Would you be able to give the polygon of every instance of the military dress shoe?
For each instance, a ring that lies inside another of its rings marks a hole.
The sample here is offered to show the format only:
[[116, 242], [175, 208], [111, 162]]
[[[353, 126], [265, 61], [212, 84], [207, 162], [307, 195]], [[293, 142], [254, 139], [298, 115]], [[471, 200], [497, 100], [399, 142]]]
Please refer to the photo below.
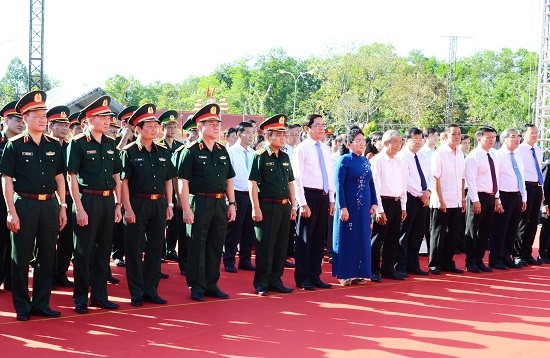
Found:
[[164, 279], [169, 278], [169, 274], [163, 273], [161, 271], [160, 275], [160, 279]]
[[119, 259], [115, 259], [114, 262], [117, 267], [125, 267], [126, 265], [124, 261], [125, 260]]
[[205, 300], [204, 297], [204, 293], [195, 291], [191, 291], [191, 298], [192, 300], [201, 302]]
[[528, 266], [528, 263], [525, 261], [520, 257], [515, 257], [514, 259], [514, 263], [517, 265], [521, 265], [522, 267], [524, 266]]
[[217, 291], [206, 291], [205, 294], [207, 296], [222, 299], [229, 299], [229, 295], [218, 289]]
[[426, 276], [430, 274], [429, 273], [428, 271], [425, 271], [418, 267], [419, 268], [416, 268], [409, 270], [408, 271], [409, 274], [413, 274], [422, 276]]
[[178, 260], [178, 256], [175, 252], [171, 252], [171, 253], [166, 254], [165, 260], [168, 260], [177, 262]]
[[282, 285], [273, 286], [269, 286], [268, 289], [272, 291], [275, 291], [281, 293], [290, 293], [294, 291], [294, 289], [287, 287], [281, 284]]
[[504, 262], [504, 266], [505, 264], [508, 268], [512, 268], [519, 269], [523, 267], [524, 266], [520, 264], [516, 264], [513, 260], [509, 259], [505, 259]]
[[525, 261], [530, 265], [534, 265], [538, 266], [544, 264], [540, 261], [536, 260], [531, 256], [530, 256], [525, 259]]
[[408, 277], [409, 276], [408, 272], [404, 269], [399, 269], [401, 270], [397, 270], [397, 274], [404, 277]]
[[382, 280], [380, 274], [373, 274], [370, 279], [373, 283], [374, 282], [380, 283]]
[[324, 289], [328, 289], [332, 288], [332, 285], [324, 282], [319, 279], [311, 283], [315, 286], [315, 287]]
[[66, 276], [63, 276], [53, 280], [52, 285], [55, 286], [70, 287], [74, 287], [74, 283], [69, 280]]
[[238, 270], [251, 271], [255, 271], [256, 267], [249, 262], [242, 262], [244, 263], [239, 262]]
[[225, 271], [231, 273], [236, 273], [238, 272], [237, 268], [233, 265], [229, 265], [225, 266]]
[[16, 319], [19, 321], [28, 321], [30, 318], [30, 313], [28, 312], [18, 312], [16, 315]]
[[186, 276], [186, 270], [180, 270], [181, 275]]
[[142, 300], [146, 302], [157, 304], [166, 304], [167, 302], [168, 301], [159, 296], [155, 294], [153, 295], [143, 295]]
[[90, 306], [95, 307], [101, 308], [109, 310], [114, 310], [119, 308], [119, 305], [115, 303], [108, 301], [109, 300], [101, 301], [91, 300], [90, 302]]
[[441, 269], [440, 269], [437, 267], [430, 267], [429, 269], [429, 273], [436, 275], [441, 275], [442, 273]]
[[464, 273], [464, 270], [460, 269], [455, 266], [451, 267], [443, 267], [441, 271], [449, 272], [451, 273], [460, 274]]
[[400, 275], [396, 272], [391, 272], [389, 273], [382, 273], [381, 276], [382, 278], [386, 278], [396, 280], [405, 280], [405, 277], [404, 277]]
[[120, 283], [120, 280], [112, 276], [110, 276], [107, 278], [107, 282], [111, 284], [116, 284]]
[[482, 262], [477, 264], [478, 268], [483, 272], [492, 272], [493, 270], [492, 268], [488, 267]]
[[539, 255], [537, 259], [537, 261], [542, 262], [544, 264], [550, 264], [550, 261], [547, 256], [543, 256]]
[[315, 286], [312, 284], [308, 282], [304, 283], [297, 284], [297, 288], [298, 287], [304, 290], [315, 290]]
[[61, 312], [53, 310], [49, 308], [41, 310], [37, 309], [31, 309], [30, 314], [31, 315], [37, 316], [48, 317], [52, 318], [61, 316]]
[[284, 267], [289, 268], [295, 268], [295, 263], [288, 261], [290, 260], [285, 260], [284, 265]]
[[255, 290], [256, 294], [260, 296], [268, 296], [268, 289], [264, 287], [257, 287]]
[[476, 273], [480, 273], [482, 272], [480, 268], [477, 265], [473, 264], [471, 265], [466, 265], [466, 270], [469, 272]]
[[488, 265], [492, 268], [499, 270], [507, 270], [508, 268], [507, 266], [501, 263], [491, 263]]
[[87, 305], [83, 303], [79, 303], [75, 304], [75, 312], [79, 314], [87, 314], [88, 312]]
[[135, 307], [139, 307], [143, 305], [143, 302], [142, 297], [132, 297], [131, 300], [131, 305]]

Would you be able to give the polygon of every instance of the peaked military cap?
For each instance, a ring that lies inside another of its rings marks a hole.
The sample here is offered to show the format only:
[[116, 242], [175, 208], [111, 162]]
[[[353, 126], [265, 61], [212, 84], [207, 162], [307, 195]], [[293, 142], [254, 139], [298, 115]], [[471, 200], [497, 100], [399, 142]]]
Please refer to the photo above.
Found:
[[187, 131], [191, 130], [195, 130], [197, 127], [196, 122], [194, 122], [193, 117], [193, 115], [189, 115], [186, 121], [182, 126], [182, 129]]
[[207, 105], [203, 107], [193, 115], [192, 120], [193, 122], [197, 123], [210, 120], [216, 120], [221, 123], [220, 117], [219, 119], [220, 109], [219, 105], [215, 104], [207, 104]]
[[70, 109], [66, 106], [57, 106], [47, 111], [46, 115], [49, 122], [67, 123], [71, 122], [69, 121]]
[[15, 110], [22, 115], [23, 115], [30, 111], [39, 110], [47, 110], [45, 103], [47, 96], [45, 92], [41, 90], [36, 90], [27, 93], [16, 103]]
[[153, 103], [147, 103], [138, 108], [131, 116], [128, 121], [130, 125], [135, 126], [139, 123], [149, 121], [154, 121], [158, 122], [158, 119], [155, 117], [156, 107]]
[[170, 110], [165, 112], [159, 116], [159, 121], [161, 125], [169, 124], [173, 123], [177, 123], [178, 114], [177, 111], [173, 110]]
[[90, 118], [93, 116], [109, 116], [111, 112], [109, 105], [111, 100], [111, 96], [105, 95], [100, 97], [82, 110], [85, 114], [85, 118]]
[[259, 126], [261, 130], [266, 131], [270, 130], [277, 131], [286, 131], [286, 122], [288, 119], [286, 115], [282, 114], [278, 114], [262, 122]]
[[79, 118], [83, 115], [81, 111], [70, 114], [68, 118], [69, 122], [69, 127], [73, 127], [72, 126], [77, 124], [80, 125], [81, 123], [81, 118]]
[[138, 106], [129, 106], [119, 113], [118, 118], [121, 122], [127, 122], [128, 120], [132, 115], [138, 108]]
[[20, 116], [18, 117], [22, 116], [17, 112], [15, 108], [18, 101], [12, 101], [4, 106], [0, 111], [0, 117], [2, 117], [6, 118], [11, 115]]

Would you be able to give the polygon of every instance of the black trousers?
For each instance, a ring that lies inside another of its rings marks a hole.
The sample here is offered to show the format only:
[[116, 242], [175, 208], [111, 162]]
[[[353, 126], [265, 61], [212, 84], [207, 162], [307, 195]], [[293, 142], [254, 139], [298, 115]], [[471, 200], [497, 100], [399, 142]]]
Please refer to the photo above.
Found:
[[[394, 266], [396, 258], [397, 249], [399, 245], [400, 230], [401, 224], [401, 200], [396, 201], [392, 199], [382, 199], [382, 203], [387, 221], [386, 225], [381, 225], [374, 221], [373, 226], [371, 242], [371, 262], [373, 275], [382, 273], [385, 274], [390, 274], [395, 270]], [[382, 264], [380, 253], [382, 247]]]
[[252, 219], [252, 206], [250, 201], [249, 192], [235, 191], [235, 200], [237, 204], [237, 212], [235, 221], [228, 223], [224, 246], [223, 259], [224, 266], [228, 266], [235, 265], [235, 259], [238, 247], [239, 257], [239, 265], [246, 263], [251, 263], [251, 252], [254, 245], [255, 236], [254, 227], [254, 222]]
[[[20, 230], [16, 233], [11, 233], [12, 250], [11, 255], [11, 279], [13, 304], [16, 312], [28, 312], [32, 309], [41, 310], [50, 308], [49, 303], [51, 292], [51, 280], [54, 266], [55, 244], [59, 229], [59, 206], [56, 198], [43, 201], [19, 197], [15, 195], [15, 208], [20, 220]], [[32, 299], [29, 298], [28, 275], [29, 264], [35, 251], [36, 266], [33, 271], [33, 286]]]
[[305, 189], [305, 197], [311, 212], [311, 216], [307, 218], [299, 216], [297, 220], [298, 230], [298, 234], [295, 244], [295, 271], [294, 275], [296, 284], [299, 286], [305, 283], [310, 283], [319, 279], [322, 271], [321, 267], [324, 254], [324, 248], [327, 235], [329, 211], [329, 196], [313, 190]]
[[[67, 212], [67, 224], [59, 233], [57, 243], [54, 267], [53, 276], [54, 279], [61, 279], [66, 277], [66, 274], [69, 268], [74, 249], [74, 235], [73, 218], [70, 212]], [[70, 195], [66, 196], [67, 209], [72, 208], [73, 201]]]
[[112, 195], [106, 197], [89, 194], [81, 194], [81, 202], [88, 216], [88, 226], [79, 226], [76, 222], [76, 209], [73, 204], [73, 216], [75, 239], [75, 246], [73, 266], [74, 270], [74, 288], [73, 301], [77, 304], [87, 304], [89, 290], [91, 289], [90, 299], [97, 301], [104, 301], [108, 299], [107, 288], [107, 280], [110, 270], [109, 266], [114, 224], [114, 215], [115, 203]]
[[11, 245], [10, 232], [6, 225], [7, 217], [7, 210], [3, 194], [0, 193], [0, 221], [1, 219], [0, 228], [0, 284], [4, 283], [4, 288], [11, 288]]
[[[167, 202], [165, 198], [154, 200], [130, 196], [131, 205], [136, 217], [136, 222], [129, 224], [124, 222], [124, 236], [131, 239], [125, 240], [126, 264], [126, 273], [128, 285], [131, 297], [142, 297], [144, 294], [149, 295], [156, 295], [158, 291], [159, 279], [160, 281], [162, 247], [164, 243], [164, 233], [166, 222], [166, 214]], [[144, 255], [143, 250], [144, 244], [146, 248]]]
[[190, 203], [191, 209], [194, 213], [194, 223], [187, 226], [190, 238], [189, 243], [186, 281], [191, 291], [196, 292], [215, 292], [219, 289], [217, 285], [220, 275], [220, 263], [227, 225], [227, 206], [225, 202], [225, 197], [218, 199], [204, 196], [190, 195]]
[[517, 231], [517, 234], [514, 247], [514, 256], [523, 258], [524, 260], [532, 256], [532, 249], [538, 225], [540, 208], [542, 201], [542, 187], [537, 184], [530, 184], [530, 182], [526, 182], [527, 202], [526, 210], [521, 213], [521, 217]]
[[540, 237], [539, 256], [543, 258], [550, 258], [550, 220], [548, 216], [544, 215], [541, 219], [542, 226], [541, 228]]
[[489, 243], [489, 263], [493, 265], [496, 264], [503, 264], [506, 262], [511, 262], [511, 257], [513, 253], [513, 249], [516, 236], [517, 230], [521, 215], [522, 200], [520, 192], [511, 193], [500, 191], [500, 198], [504, 211], [503, 213], [495, 213], [491, 237]]
[[[162, 256], [164, 257], [168, 254], [176, 254], [176, 246], [179, 240], [178, 223], [175, 216], [170, 220], [166, 220], [166, 231], [165, 244], [162, 249]], [[172, 203], [176, 203], [175, 195], [173, 195]]]
[[481, 211], [478, 215], [473, 213], [473, 205], [469, 196], [467, 202], [467, 218], [465, 242], [466, 265], [477, 265], [483, 263], [483, 258], [488, 245], [489, 237], [490, 239], [493, 224], [495, 204], [495, 196], [480, 192], [478, 194], [481, 207]]
[[446, 213], [436, 208], [430, 208], [430, 213], [432, 224], [431, 241], [430, 245], [428, 266], [432, 269], [436, 268], [440, 269], [454, 268], [456, 265], [453, 259], [454, 253], [463, 227], [461, 222], [463, 217], [462, 208], [446, 208]]
[[112, 251], [112, 259], [114, 260], [116, 259], [123, 260], [125, 255], [124, 228], [124, 224], [122, 219], [119, 223], [115, 223], [113, 227]]
[[284, 263], [286, 259], [290, 224], [290, 214], [291, 208], [289, 204], [279, 204], [260, 201], [260, 207], [263, 216], [263, 220], [255, 223], [256, 243], [256, 268], [254, 276], [253, 284], [256, 289], [260, 288], [264, 289], [268, 287], [279, 286], [283, 284], [281, 278], [284, 271]]
[[174, 212], [174, 216], [172, 220], [176, 222], [177, 228], [178, 239], [177, 240], [178, 262], [179, 269], [182, 273], [187, 271], [187, 261], [189, 241], [190, 240], [187, 227], [183, 220], [183, 211], [180, 207], [176, 207]]
[[426, 214], [428, 208], [424, 206], [420, 198], [414, 196], [407, 192], [407, 205], [406, 209], [407, 213], [406, 219], [401, 224], [401, 228], [400, 233], [399, 244], [396, 255], [396, 261], [395, 268], [397, 271], [402, 270], [409, 270], [409, 271], [420, 268], [419, 259], [419, 252], [424, 235], [424, 225], [426, 221]]

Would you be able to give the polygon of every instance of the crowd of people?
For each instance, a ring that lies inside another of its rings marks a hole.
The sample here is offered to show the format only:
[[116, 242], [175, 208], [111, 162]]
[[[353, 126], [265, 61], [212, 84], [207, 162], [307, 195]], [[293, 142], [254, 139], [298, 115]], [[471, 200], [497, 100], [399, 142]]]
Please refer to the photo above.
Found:
[[[66, 105], [47, 109], [45, 91], [32, 91], [0, 110], [4, 120], [0, 140], [2, 185], [1, 216], [7, 223], [0, 226], [0, 280], [5, 290], [11, 290], [17, 320], [26, 321], [33, 315], [56, 318], [62, 314], [49, 306], [52, 286], [72, 287], [75, 313], [87, 314], [89, 305], [113, 311], [120, 306], [108, 299], [107, 282], [117, 283], [110, 270], [110, 263], [125, 268], [131, 306], [168, 303], [158, 292], [160, 280], [168, 276], [160, 271], [163, 260], [176, 260], [194, 301], [205, 301], [205, 297], [230, 298], [219, 286], [221, 263], [225, 272], [254, 271], [252, 287], [258, 296], [268, 296], [269, 292], [290, 293], [296, 288], [305, 290], [330, 289], [333, 285], [320, 279], [325, 256], [332, 264], [332, 274], [343, 286], [390, 280], [404, 280], [410, 275], [431, 275], [491, 272], [549, 263], [548, 241], [550, 226], [545, 190], [550, 183], [548, 166], [544, 166], [536, 125], [527, 124], [520, 130], [509, 128], [499, 134], [490, 126], [479, 127], [473, 139], [461, 133], [461, 127], [451, 123], [441, 133], [435, 128], [365, 133], [356, 125], [339, 135], [327, 134], [324, 118], [318, 114], [308, 115], [301, 124], [289, 124], [286, 114], [276, 114], [258, 125], [250, 119], [220, 134], [220, 106], [210, 103], [189, 117], [181, 128], [186, 131], [183, 142], [176, 139], [179, 129], [176, 111], [166, 111], [157, 117], [154, 103], [128, 107], [118, 114], [111, 112], [109, 95], [100, 97], [81, 111], [72, 114]], [[543, 224], [537, 258], [533, 257], [533, 246], [541, 211]], [[285, 267], [294, 269], [294, 285], [285, 284], [282, 279]], [[427, 246], [428, 264], [423, 268], [419, 260], [423, 239]], [[33, 267], [33, 291], [29, 294], [29, 265]], [[72, 260], [74, 282], [66, 276]], [[464, 252], [464, 263], [457, 263], [457, 254]], [[499, 136], [500, 149], [494, 145]], [[483, 261], [488, 249], [488, 262]]]

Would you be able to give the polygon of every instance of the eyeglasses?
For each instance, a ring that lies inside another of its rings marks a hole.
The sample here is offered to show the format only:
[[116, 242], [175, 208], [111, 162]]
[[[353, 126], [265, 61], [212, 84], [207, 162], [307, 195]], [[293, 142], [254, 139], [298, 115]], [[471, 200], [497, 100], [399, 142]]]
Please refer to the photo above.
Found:
[[315, 124], [310, 125], [312, 126], [308, 126], [311, 128], [325, 128], [326, 126], [325, 124], [321, 124], [317, 123]]
[[353, 140], [352, 143], [358, 144], [362, 144], [366, 143], [366, 139], [355, 139], [357, 140]]

